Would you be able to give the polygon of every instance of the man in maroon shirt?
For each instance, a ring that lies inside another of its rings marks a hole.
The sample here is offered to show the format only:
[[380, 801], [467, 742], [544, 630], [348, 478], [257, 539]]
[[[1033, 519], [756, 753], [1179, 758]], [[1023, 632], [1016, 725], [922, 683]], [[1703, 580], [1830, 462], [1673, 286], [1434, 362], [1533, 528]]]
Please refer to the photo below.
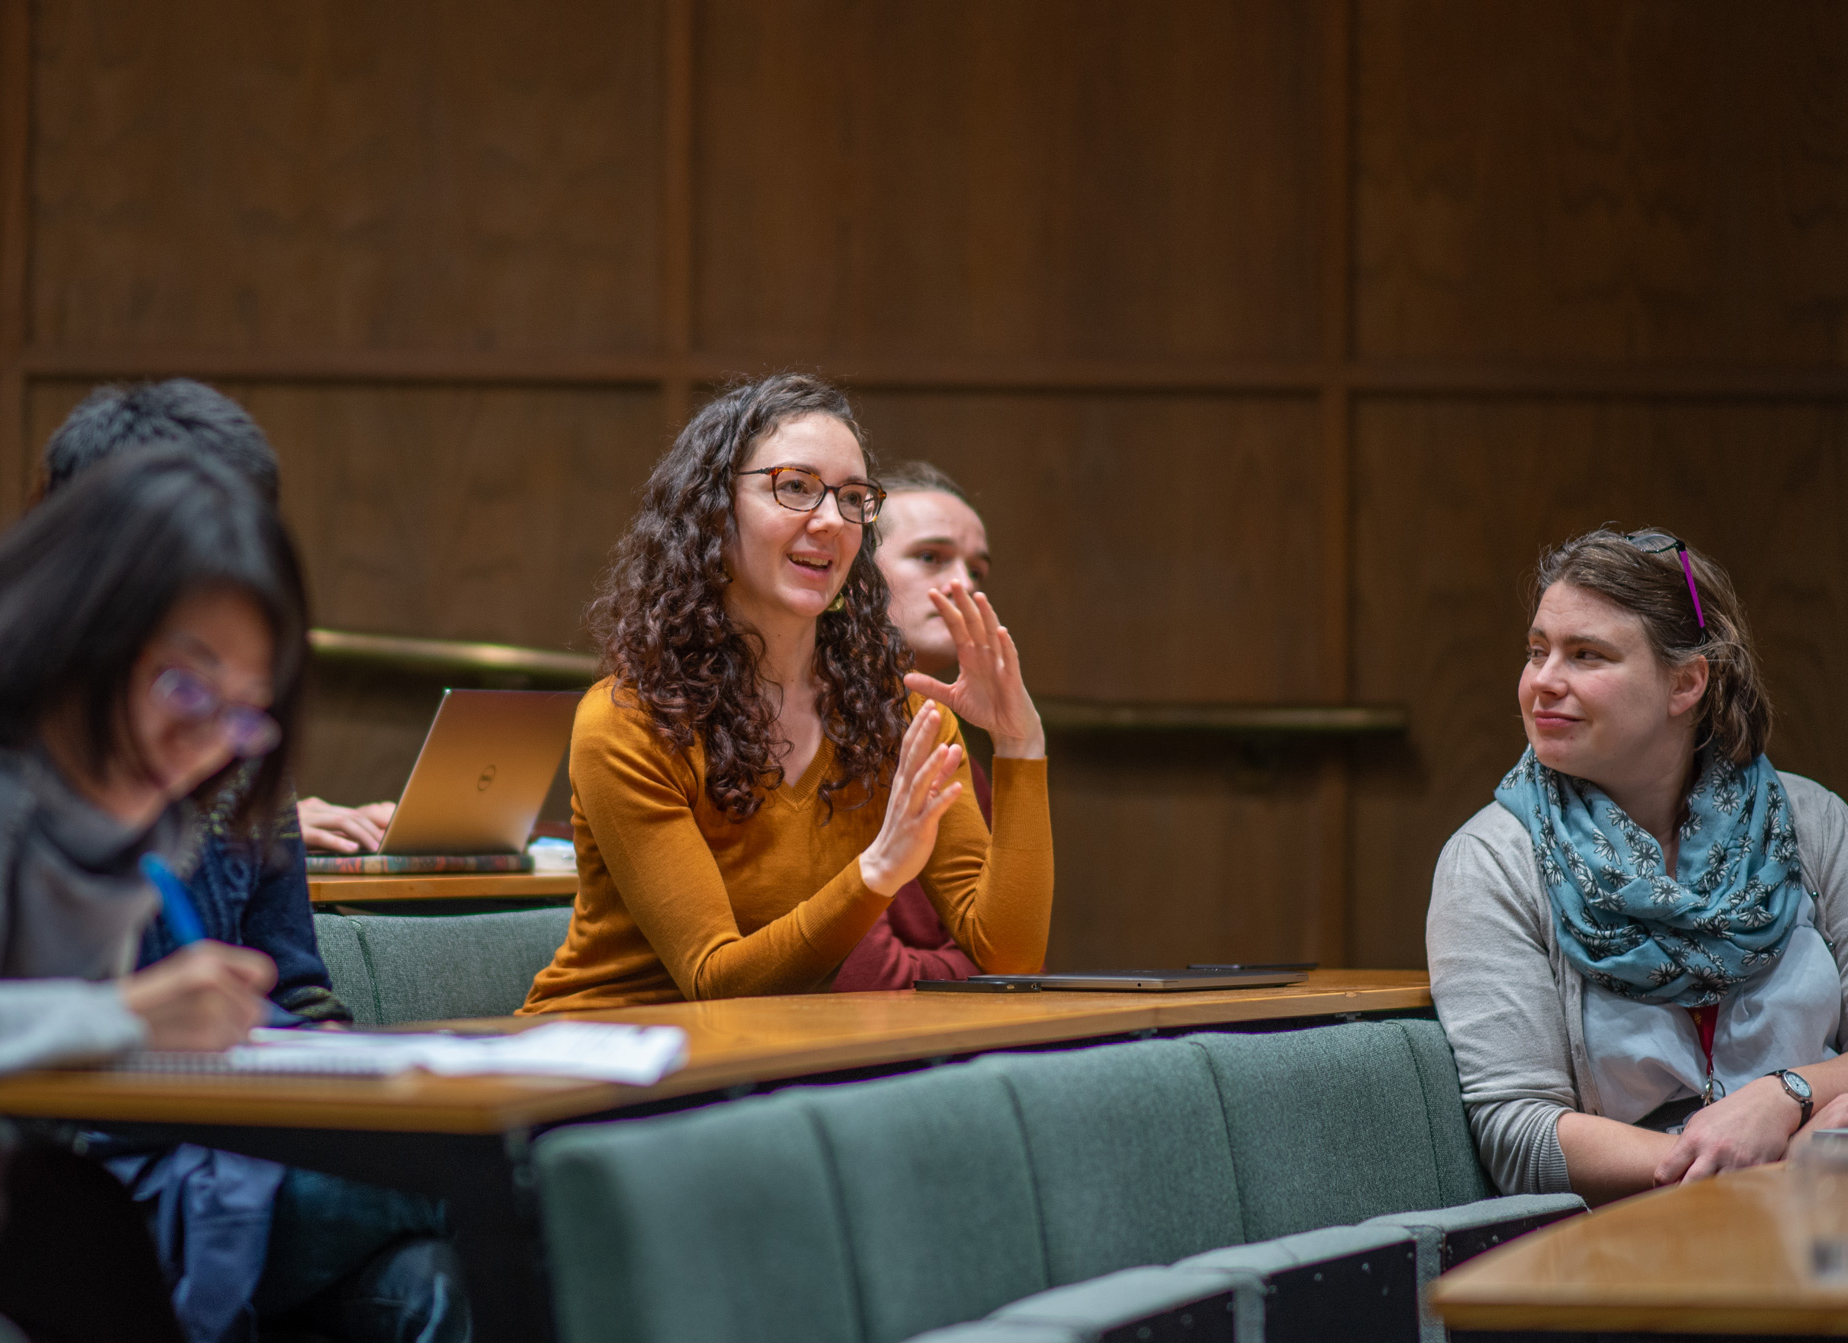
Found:
[[[879, 474], [888, 495], [877, 520], [880, 542], [876, 558], [891, 590], [890, 617], [913, 651], [917, 670], [944, 680], [955, 680], [957, 659], [954, 642], [927, 594], [933, 587], [943, 591], [956, 579], [973, 591], [983, 587], [989, 568], [988, 542], [982, 521], [954, 480], [929, 463], [913, 462]], [[945, 928], [918, 881], [900, 888], [887, 910], [842, 965], [833, 984], [836, 992], [910, 988], [916, 979], [965, 979], [979, 970]], [[984, 817], [991, 819], [989, 780], [980, 765], [971, 758], [974, 791]]]

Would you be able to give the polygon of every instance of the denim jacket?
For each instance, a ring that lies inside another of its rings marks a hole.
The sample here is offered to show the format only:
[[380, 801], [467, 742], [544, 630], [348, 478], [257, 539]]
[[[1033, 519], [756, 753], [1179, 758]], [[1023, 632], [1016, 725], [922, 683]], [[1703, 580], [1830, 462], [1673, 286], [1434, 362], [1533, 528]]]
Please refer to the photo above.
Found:
[[[318, 951], [306, 879], [305, 849], [295, 804], [290, 800], [269, 837], [240, 831], [229, 820], [242, 791], [240, 780], [226, 789], [203, 816], [199, 858], [186, 884], [208, 936], [224, 943], [252, 947], [271, 956], [279, 976], [270, 997], [281, 1007], [314, 1021], [351, 1021], [351, 1012], [332, 992], [329, 974]], [[143, 933], [138, 965], [144, 967], [178, 949], [164, 920], [155, 919]]]

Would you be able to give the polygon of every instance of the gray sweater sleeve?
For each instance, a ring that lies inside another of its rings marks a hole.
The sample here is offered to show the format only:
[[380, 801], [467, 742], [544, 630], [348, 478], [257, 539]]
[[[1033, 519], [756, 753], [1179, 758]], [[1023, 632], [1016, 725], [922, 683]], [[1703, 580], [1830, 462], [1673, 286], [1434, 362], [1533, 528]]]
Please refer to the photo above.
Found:
[[1427, 946], [1433, 1001], [1456, 1058], [1463, 1096], [1481, 1159], [1504, 1194], [1570, 1192], [1567, 1167], [1556, 1136], [1559, 1115], [1578, 1106], [1564, 1010], [1533, 901], [1521, 892], [1537, 878], [1517, 866], [1532, 861], [1524, 846], [1515, 852], [1477, 833], [1486, 817], [1479, 817], [1450, 839], [1438, 860], [1427, 919]]
[[145, 1023], [127, 1008], [116, 982], [93, 983], [79, 980], [0, 980], [0, 1075], [38, 1066], [91, 1062], [129, 1051], [145, 1041]]
[[1843, 1026], [1838, 1036], [1838, 1046], [1848, 1043], [1848, 807], [1839, 796], [1806, 777], [1779, 773], [1792, 803], [1806, 883], [1816, 898], [1815, 916], [1817, 925], [1836, 961], [1843, 994]]

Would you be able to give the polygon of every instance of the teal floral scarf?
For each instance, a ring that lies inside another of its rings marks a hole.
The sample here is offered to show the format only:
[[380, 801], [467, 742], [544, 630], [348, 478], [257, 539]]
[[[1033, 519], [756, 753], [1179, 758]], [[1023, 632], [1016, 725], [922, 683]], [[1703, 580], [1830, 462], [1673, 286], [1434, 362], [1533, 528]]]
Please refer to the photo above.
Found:
[[1682, 825], [1676, 874], [1665, 874], [1662, 846], [1594, 785], [1540, 765], [1530, 747], [1496, 790], [1496, 797], [1529, 831], [1540, 873], [1551, 901], [1563, 952], [1571, 965], [1592, 982], [1636, 1001], [1694, 1007], [1718, 1003], [1725, 994], [1781, 957], [1798, 915], [1802, 889], [1798, 846], [1787, 797], [1772, 766], [1763, 754], [1743, 768], [1720, 759], [1705, 758]]

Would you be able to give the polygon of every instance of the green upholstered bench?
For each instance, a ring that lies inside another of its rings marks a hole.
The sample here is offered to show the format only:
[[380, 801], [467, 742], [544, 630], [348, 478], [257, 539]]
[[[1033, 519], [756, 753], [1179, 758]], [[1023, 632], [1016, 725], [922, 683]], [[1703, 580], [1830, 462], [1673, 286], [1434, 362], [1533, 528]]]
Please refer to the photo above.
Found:
[[511, 1014], [524, 1002], [533, 977], [551, 961], [570, 924], [570, 908], [544, 908], [523, 911], [447, 916], [390, 916], [314, 914], [316, 936], [336, 994], [354, 1011], [356, 1022], [373, 1025]]
[[1410, 1336], [1418, 1307], [1414, 1240], [1403, 1230], [1371, 1226], [1330, 1228], [1212, 1252], [1173, 1266], [1132, 1268], [1032, 1296], [997, 1310], [985, 1320], [918, 1335], [913, 1343], [1020, 1343], [1018, 1331], [1033, 1330], [1064, 1343], [1090, 1343], [1094, 1340], [1186, 1339], [1188, 1343], [1232, 1343], [1244, 1339], [1289, 1343], [1303, 1341], [1391, 1339]]
[[[568, 1127], [544, 1136], [535, 1149], [560, 1330], [568, 1343], [726, 1339], [898, 1343], [933, 1329], [974, 1340], [1179, 1337], [1211, 1319], [1227, 1338], [1284, 1340], [1336, 1317], [1367, 1326], [1354, 1336], [1418, 1338], [1414, 1226], [1352, 1227], [1372, 1217], [1473, 1204], [1491, 1193], [1474, 1152], [1448, 1047], [1435, 1021], [1401, 1020], [1252, 1035], [1215, 1034], [1043, 1053], [999, 1054], [879, 1081], [801, 1088], [657, 1118]], [[1457, 1220], [1488, 1228], [1503, 1221], [1491, 1202]], [[1552, 1200], [1552, 1217], [1583, 1208], [1573, 1199]], [[1541, 1210], [1525, 1202], [1513, 1215], [1530, 1223]]]

